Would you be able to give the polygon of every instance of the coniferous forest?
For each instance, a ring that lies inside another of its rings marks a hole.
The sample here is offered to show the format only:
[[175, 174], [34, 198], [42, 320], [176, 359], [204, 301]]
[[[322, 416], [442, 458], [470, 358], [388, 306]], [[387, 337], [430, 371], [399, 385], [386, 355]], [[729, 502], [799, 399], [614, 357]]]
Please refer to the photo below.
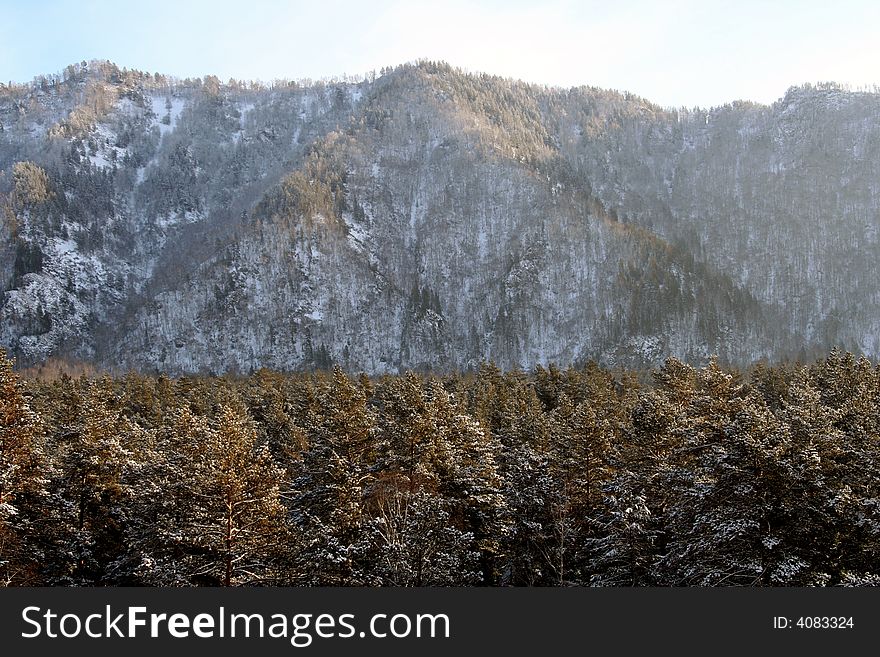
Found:
[[92, 586], [113, 585], [206, 586], [220, 585], [517, 586], [746, 586], [877, 585], [880, 581], [880, 369], [872, 361], [837, 350], [811, 364], [757, 365], [739, 372], [712, 361], [700, 369], [671, 358], [651, 373], [612, 371], [595, 366], [504, 371], [488, 363], [469, 373], [352, 376], [339, 369], [315, 374], [283, 374], [263, 369], [249, 376], [199, 377], [69, 375], [39, 376], [16, 372], [10, 359], [0, 353], [0, 581], [6, 585]]
[[631, 93], [591, 87], [555, 88], [466, 71], [436, 60], [401, 64], [355, 78], [271, 82], [188, 78], [136, 70], [101, 60], [77, 63], [28, 83], [0, 83], [0, 342], [23, 368], [55, 358], [89, 362], [100, 368], [164, 372], [170, 376], [270, 369], [283, 371], [342, 368], [376, 374], [434, 369], [471, 370], [490, 359], [503, 369], [553, 362], [565, 366], [593, 359], [607, 366], [635, 369], [658, 368], [670, 353], [689, 363], [704, 363], [711, 354], [742, 367], [757, 361], [814, 360], [836, 346], [880, 359], [880, 191], [880, 89], [854, 90], [830, 82], [792, 87], [771, 105], [740, 101], [715, 108], [665, 108]]

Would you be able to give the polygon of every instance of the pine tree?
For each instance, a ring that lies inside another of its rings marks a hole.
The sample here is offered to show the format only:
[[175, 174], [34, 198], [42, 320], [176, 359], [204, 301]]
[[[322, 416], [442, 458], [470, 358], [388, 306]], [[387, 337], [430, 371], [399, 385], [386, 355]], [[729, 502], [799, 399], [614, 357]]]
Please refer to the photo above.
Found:
[[295, 573], [300, 583], [340, 585], [361, 583], [363, 575], [364, 525], [366, 520], [364, 502], [373, 477], [371, 468], [375, 463], [376, 418], [367, 406], [364, 390], [350, 381], [341, 368], [335, 367], [330, 382], [320, 386], [313, 398], [313, 406], [308, 409], [303, 428], [308, 438], [308, 447], [299, 466], [299, 475], [293, 483], [290, 504], [297, 528], [308, 539]]
[[411, 372], [387, 383], [377, 394], [382, 410], [379, 420], [379, 432], [381, 443], [379, 464], [382, 470], [397, 474], [409, 490], [413, 492], [425, 486], [433, 490], [437, 487], [436, 464], [442, 453], [449, 448], [438, 428], [437, 423], [429, 398], [422, 389], [422, 383], [418, 376]]
[[58, 463], [58, 476], [52, 484], [57, 500], [55, 511], [57, 526], [52, 538], [61, 542], [59, 549], [64, 558], [50, 565], [52, 576], [62, 583], [81, 584], [96, 584], [108, 577], [107, 566], [122, 554], [124, 524], [130, 499], [125, 474], [135, 456], [133, 447], [141, 441], [142, 430], [121, 414], [110, 379], [86, 382], [80, 393], [78, 420], [56, 437], [52, 448]]
[[174, 409], [169, 409], [156, 433], [154, 444], [147, 451], [137, 493], [134, 497], [134, 513], [126, 535], [127, 555], [125, 567], [131, 578], [138, 584], [157, 586], [186, 586], [208, 582], [219, 583], [215, 576], [202, 576], [198, 574], [201, 564], [192, 553], [200, 554], [200, 550], [193, 547], [191, 523], [195, 515], [193, 488], [196, 484], [195, 473], [198, 460], [204, 452], [204, 447], [212, 438], [212, 430], [206, 417], [194, 413], [186, 406]]
[[396, 485], [387, 485], [379, 488], [373, 499], [374, 515], [367, 524], [366, 531], [375, 548], [371, 573], [380, 585], [403, 586], [444, 586], [473, 584], [481, 579], [478, 570], [479, 554], [474, 548], [473, 535], [456, 527], [451, 518], [447, 505], [441, 497], [426, 490], [411, 491]]
[[612, 442], [613, 433], [609, 422], [598, 419], [589, 401], [583, 401], [575, 407], [566, 393], [562, 391], [550, 419], [550, 462], [556, 490], [551, 506], [554, 520], [553, 524], [556, 541], [552, 563], [560, 584], [582, 578], [585, 574], [587, 550], [584, 541], [593, 534], [603, 500], [603, 485], [613, 475], [608, 463]]
[[839, 515], [848, 505], [850, 490], [841, 478], [840, 461], [848, 459], [846, 435], [835, 426], [842, 416], [841, 410], [825, 405], [806, 368], [795, 373], [783, 407], [777, 414], [786, 427], [792, 447], [780, 460], [784, 467], [785, 480], [781, 495], [782, 508], [778, 512], [784, 522], [781, 547], [785, 556], [771, 574], [772, 583], [790, 585], [810, 585], [839, 579], [841, 567], [840, 529], [848, 519]]
[[643, 494], [634, 492], [639, 487], [619, 477], [608, 486], [608, 512], [602, 523], [602, 530], [598, 537], [589, 540], [593, 557], [591, 566], [594, 573], [590, 581], [594, 586], [645, 586], [654, 584], [655, 542], [656, 534], [651, 512]]
[[434, 428], [433, 472], [436, 477], [438, 493], [446, 500], [454, 522], [473, 536], [476, 548], [479, 552], [483, 583], [490, 584], [497, 582], [503, 542], [508, 529], [507, 510], [502, 490], [503, 484], [499, 465], [501, 442], [466, 414], [463, 407], [454, 400], [437, 381], [432, 381], [430, 392], [431, 399], [426, 410]]
[[734, 402], [737, 409], [725, 417], [717, 417], [717, 429], [708, 433], [704, 424], [698, 438], [688, 443], [676, 477], [668, 479], [673, 501], [666, 513], [666, 524], [670, 539], [659, 566], [667, 583], [675, 585], [754, 585], [760, 583], [771, 567], [772, 553], [779, 541], [773, 519], [779, 493], [780, 480], [767, 466], [779, 448], [785, 449], [788, 437], [760, 396], [754, 395], [746, 403]]
[[13, 370], [13, 364], [0, 349], [0, 586], [39, 584], [38, 563], [39, 552], [33, 543], [34, 523], [40, 521], [34, 512], [38, 501], [45, 496], [48, 470], [44, 450], [44, 428], [40, 417], [32, 410], [23, 385]]
[[551, 510], [556, 500], [556, 489], [554, 479], [550, 476], [548, 458], [527, 443], [505, 448], [503, 464], [503, 489], [507, 528], [502, 542], [499, 585], [552, 585], [558, 581], [550, 564], [553, 554], [554, 536], [552, 532], [554, 520]]
[[278, 559], [288, 534], [281, 494], [284, 473], [273, 461], [267, 446], [259, 442], [254, 427], [244, 411], [228, 406], [220, 406], [214, 421], [209, 424], [182, 409], [175, 421], [175, 428], [186, 433], [178, 437], [180, 464], [169, 474], [170, 484], [174, 493], [173, 506], [166, 510], [172, 524], [165, 538], [185, 568], [185, 575], [191, 583], [212, 583], [225, 586], [275, 582], [279, 580]]

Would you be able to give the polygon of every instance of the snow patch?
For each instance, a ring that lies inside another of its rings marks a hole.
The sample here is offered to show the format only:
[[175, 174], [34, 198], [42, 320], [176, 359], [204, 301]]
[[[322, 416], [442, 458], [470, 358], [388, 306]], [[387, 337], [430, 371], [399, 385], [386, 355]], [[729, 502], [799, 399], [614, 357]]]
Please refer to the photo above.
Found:
[[98, 124], [92, 132], [89, 140], [94, 141], [96, 148], [93, 153], [91, 146], [87, 146], [88, 158], [93, 166], [102, 169], [111, 168], [115, 166], [117, 162], [121, 163], [127, 153], [127, 149], [116, 146], [118, 135], [108, 126], [104, 124]]
[[72, 240], [65, 240], [58, 238], [53, 239], [54, 253], [59, 256], [77, 250], [77, 244]]
[[185, 105], [185, 101], [182, 98], [157, 95], [150, 96], [151, 108], [155, 117], [152, 125], [158, 126], [162, 137], [174, 130], [178, 122]]

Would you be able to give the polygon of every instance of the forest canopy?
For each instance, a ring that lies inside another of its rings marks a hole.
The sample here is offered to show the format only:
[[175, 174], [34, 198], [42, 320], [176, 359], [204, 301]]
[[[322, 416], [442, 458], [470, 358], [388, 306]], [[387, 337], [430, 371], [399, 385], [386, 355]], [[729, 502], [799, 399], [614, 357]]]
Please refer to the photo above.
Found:
[[700, 369], [671, 358], [648, 378], [596, 366], [506, 371], [486, 362], [477, 372], [445, 375], [351, 376], [340, 370], [298, 375], [262, 370], [250, 376], [202, 377], [63, 375], [44, 380], [22, 377], [0, 351], [0, 582], [6, 585], [90, 586], [101, 585], [368, 585], [373, 586], [522, 585], [803, 586], [880, 584], [880, 368], [866, 359], [836, 351], [811, 364], [757, 365], [742, 373], [711, 362]]

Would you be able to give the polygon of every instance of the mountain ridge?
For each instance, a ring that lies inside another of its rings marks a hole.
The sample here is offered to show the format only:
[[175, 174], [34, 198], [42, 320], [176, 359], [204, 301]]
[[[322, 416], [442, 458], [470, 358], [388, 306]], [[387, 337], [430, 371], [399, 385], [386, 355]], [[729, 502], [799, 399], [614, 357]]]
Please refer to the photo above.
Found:
[[871, 180], [878, 166], [878, 96], [833, 86], [795, 88], [771, 106], [740, 102], [709, 110], [664, 110], [635, 96], [585, 87], [562, 90], [462, 72], [442, 63], [407, 64], [359, 81], [261, 87], [208, 78], [184, 82], [95, 62], [32, 85], [0, 88], [0, 191], [7, 218], [0, 242], [7, 264], [0, 272], [0, 340], [26, 365], [57, 355], [82, 358], [103, 364], [178, 372], [325, 367], [332, 363], [373, 372], [418, 368], [466, 368], [491, 358], [505, 367], [590, 360], [629, 366], [654, 365], [671, 353], [693, 362], [715, 354], [734, 364], [841, 345], [871, 355], [878, 353], [878, 296], [868, 283], [876, 272], [878, 200]]

